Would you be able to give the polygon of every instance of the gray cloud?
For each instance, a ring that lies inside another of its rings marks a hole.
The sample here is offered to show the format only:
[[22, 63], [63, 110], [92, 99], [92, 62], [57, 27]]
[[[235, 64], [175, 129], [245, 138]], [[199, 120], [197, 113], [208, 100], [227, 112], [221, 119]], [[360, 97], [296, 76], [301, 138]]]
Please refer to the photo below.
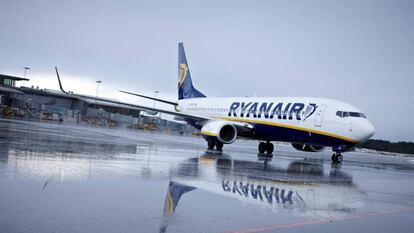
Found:
[[30, 66], [33, 72], [53, 73], [53, 66], [57, 65], [65, 72], [78, 76], [99, 77], [107, 85], [124, 83], [129, 90], [145, 92], [156, 89], [170, 96], [176, 95], [177, 43], [184, 40], [192, 74], [196, 86], [208, 95], [215, 96], [261, 95], [266, 96], [317, 96], [338, 99], [351, 103], [364, 111], [377, 128], [376, 138], [395, 140], [414, 140], [414, 124], [410, 117], [414, 110], [414, 97], [412, 93], [414, 68], [413, 1], [207, 1], [153, 1], [149, 2], [131, 1], [0, 1], [0, 15], [1, 73], [8, 71], [22, 73], [22, 66]]

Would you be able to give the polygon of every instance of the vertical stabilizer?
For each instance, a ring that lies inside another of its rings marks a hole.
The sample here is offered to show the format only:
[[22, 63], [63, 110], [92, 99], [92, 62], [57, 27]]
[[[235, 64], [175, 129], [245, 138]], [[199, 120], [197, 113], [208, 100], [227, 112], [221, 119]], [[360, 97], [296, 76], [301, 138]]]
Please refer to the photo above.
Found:
[[179, 100], [184, 99], [192, 98], [207, 97], [199, 91], [193, 86], [191, 77], [186, 57], [183, 44], [181, 41], [178, 45], [178, 96]]

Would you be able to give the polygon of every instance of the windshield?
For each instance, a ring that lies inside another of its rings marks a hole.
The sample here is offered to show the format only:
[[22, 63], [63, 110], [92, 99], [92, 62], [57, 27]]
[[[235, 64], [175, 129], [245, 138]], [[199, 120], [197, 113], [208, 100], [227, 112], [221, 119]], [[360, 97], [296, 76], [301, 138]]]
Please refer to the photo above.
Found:
[[346, 117], [353, 117], [362, 118], [366, 118], [365, 114], [360, 112], [352, 112], [342, 111], [338, 111], [337, 110], [336, 115], [343, 118]]

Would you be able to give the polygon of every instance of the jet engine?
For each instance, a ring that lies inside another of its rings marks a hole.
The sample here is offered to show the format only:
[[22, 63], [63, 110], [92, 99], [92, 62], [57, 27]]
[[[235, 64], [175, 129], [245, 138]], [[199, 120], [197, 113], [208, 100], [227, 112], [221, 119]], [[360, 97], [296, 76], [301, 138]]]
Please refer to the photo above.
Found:
[[297, 143], [292, 143], [292, 145], [296, 150], [310, 152], [319, 152], [323, 150], [325, 148], [322, 146], [313, 145], [309, 144]]
[[158, 114], [158, 112], [156, 111], [152, 111], [148, 110], [144, 112], [147, 113], [145, 114], [152, 115], [153, 116]]
[[232, 124], [228, 122], [224, 121], [209, 121], [202, 127], [201, 132], [202, 136], [208, 141], [215, 141], [220, 142], [224, 144], [228, 144], [232, 143], [236, 140], [237, 136], [237, 131], [236, 127]]

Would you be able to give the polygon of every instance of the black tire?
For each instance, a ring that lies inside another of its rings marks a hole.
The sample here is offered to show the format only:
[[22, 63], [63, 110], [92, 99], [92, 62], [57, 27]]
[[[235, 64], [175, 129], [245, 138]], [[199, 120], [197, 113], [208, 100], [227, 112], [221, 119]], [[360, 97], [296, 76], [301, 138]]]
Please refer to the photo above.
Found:
[[208, 149], [213, 150], [215, 146], [215, 142], [211, 141], [208, 141]]
[[266, 151], [268, 154], [272, 154], [274, 150], [274, 145], [272, 143], [268, 142], [266, 144]]
[[336, 161], [337, 163], [341, 163], [343, 161], [343, 157], [339, 152], [336, 156]]
[[258, 149], [259, 153], [263, 154], [264, 152], [265, 154], [266, 148], [266, 143], [262, 142], [260, 142], [258, 146]]
[[337, 163], [338, 162], [337, 159], [337, 154], [335, 153], [333, 153], [331, 159], [333, 163]]
[[223, 149], [223, 143], [219, 143], [221, 142], [217, 143], [216, 144], [216, 148], [219, 152], [220, 151]]

